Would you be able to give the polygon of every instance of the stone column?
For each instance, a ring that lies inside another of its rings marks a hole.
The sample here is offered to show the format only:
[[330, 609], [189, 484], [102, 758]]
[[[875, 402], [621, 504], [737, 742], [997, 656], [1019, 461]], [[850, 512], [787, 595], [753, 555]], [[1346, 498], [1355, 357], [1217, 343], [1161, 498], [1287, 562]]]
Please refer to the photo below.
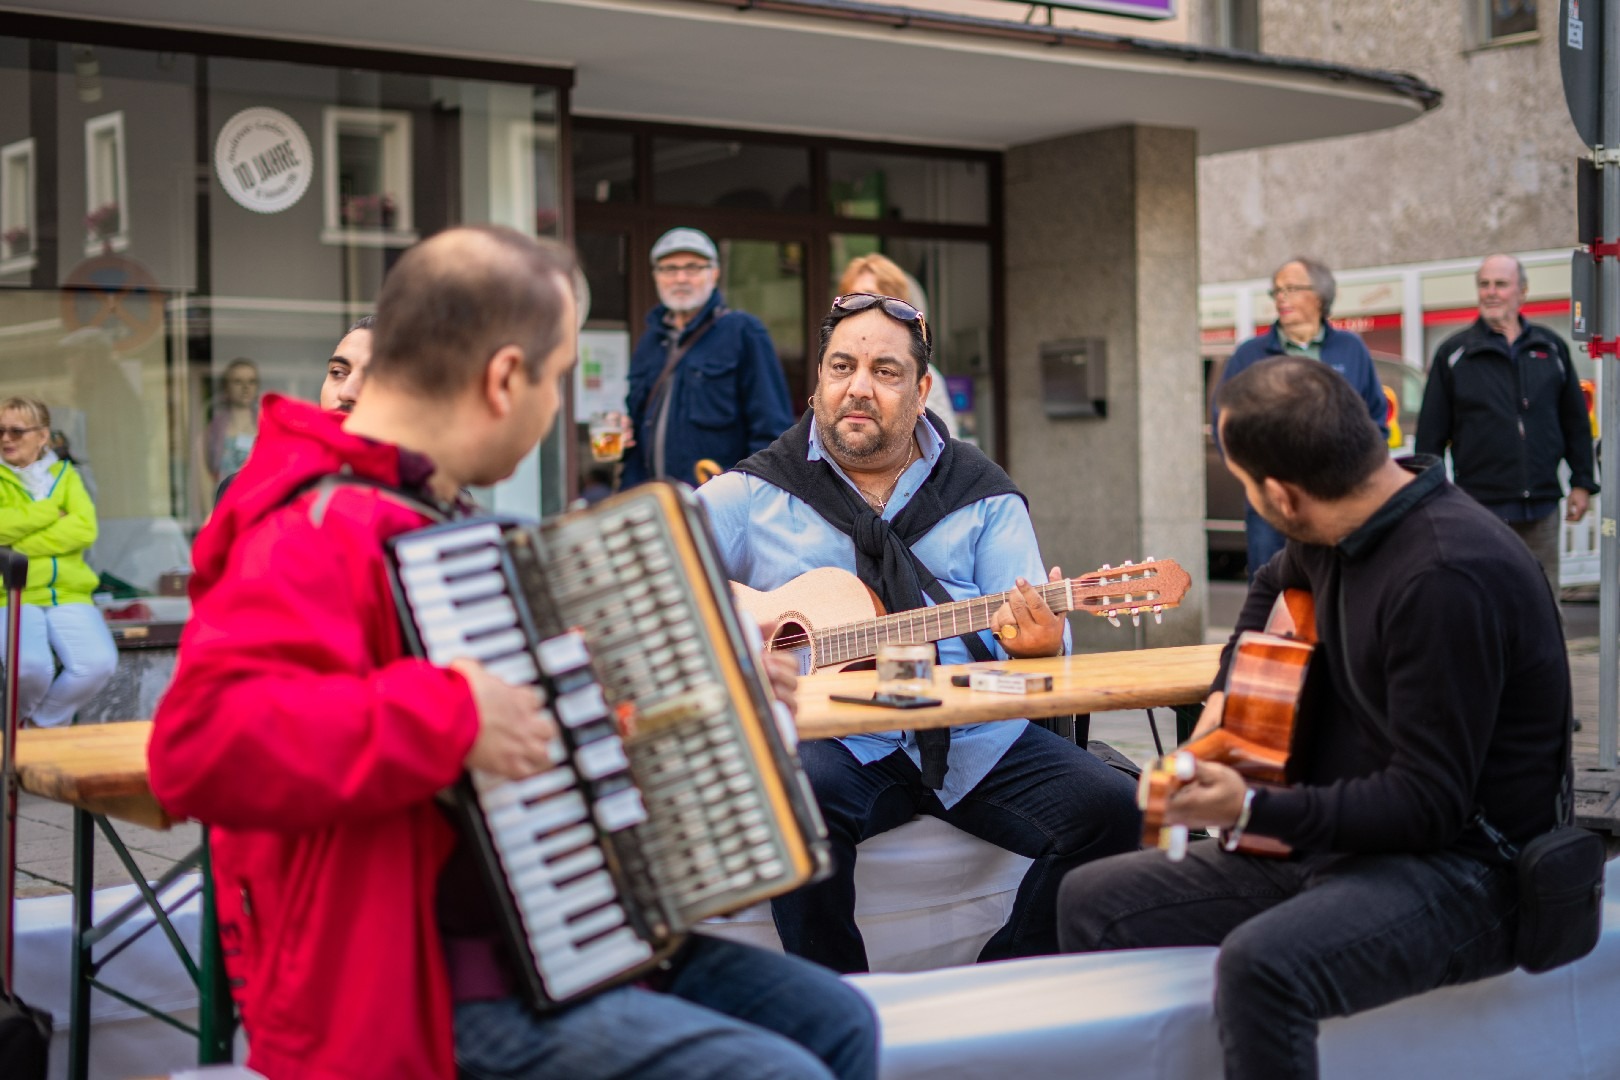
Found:
[[[1005, 162], [1008, 469], [1028, 497], [1044, 556], [1071, 574], [1148, 555], [1176, 560], [1193, 575], [1194, 584], [1180, 608], [1166, 612], [1163, 625], [1117, 630], [1101, 619], [1074, 619], [1077, 652], [1198, 643], [1203, 639], [1205, 608], [1203, 381], [1197, 323], [1196, 132], [1186, 130], [1130, 126], [1085, 133], [1013, 148]], [[1103, 338], [1107, 349], [1107, 416], [1102, 419], [1051, 419], [1045, 416], [1040, 357], [1042, 343], [1073, 338]]]

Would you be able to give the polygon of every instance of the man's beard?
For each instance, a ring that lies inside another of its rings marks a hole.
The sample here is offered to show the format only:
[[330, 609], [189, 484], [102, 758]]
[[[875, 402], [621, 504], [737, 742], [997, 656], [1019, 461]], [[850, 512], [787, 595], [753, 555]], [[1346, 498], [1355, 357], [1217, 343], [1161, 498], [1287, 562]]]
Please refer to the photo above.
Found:
[[858, 461], [880, 456], [903, 444], [912, 434], [912, 429], [892, 430], [880, 420], [875, 420], [878, 429], [875, 436], [858, 444], [847, 438], [837, 424], [845, 416], [857, 410], [874, 417], [881, 415], [875, 402], [868, 398], [846, 403], [837, 416], [827, 415], [818, 394], [815, 407], [818, 431], [840, 458]]
[[682, 315], [689, 315], [702, 309], [712, 296], [717, 286], [711, 285], [700, 291], [689, 300], [681, 300], [677, 303], [671, 303], [670, 299], [660, 293], [660, 300], [670, 312]]

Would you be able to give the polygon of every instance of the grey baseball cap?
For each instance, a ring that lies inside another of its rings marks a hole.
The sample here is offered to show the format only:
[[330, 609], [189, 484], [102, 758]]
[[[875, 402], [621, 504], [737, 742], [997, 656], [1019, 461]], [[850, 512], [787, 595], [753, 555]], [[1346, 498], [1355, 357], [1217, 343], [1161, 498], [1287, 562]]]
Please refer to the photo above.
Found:
[[651, 249], [650, 258], [654, 262], [668, 255], [685, 252], [701, 255], [712, 262], [718, 262], [718, 253], [715, 245], [709, 236], [700, 230], [688, 227], [677, 227], [668, 231], [657, 240]]

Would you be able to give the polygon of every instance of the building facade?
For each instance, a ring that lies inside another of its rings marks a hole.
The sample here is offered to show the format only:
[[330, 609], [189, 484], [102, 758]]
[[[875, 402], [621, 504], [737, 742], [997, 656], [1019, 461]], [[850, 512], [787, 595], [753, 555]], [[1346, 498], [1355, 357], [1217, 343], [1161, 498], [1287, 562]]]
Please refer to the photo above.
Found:
[[[0, 393], [44, 397], [68, 446], [94, 476], [103, 531], [91, 558], [116, 602], [137, 601], [143, 619], [184, 603], [168, 595], [231, 456], [247, 452], [232, 383], [313, 399], [334, 343], [371, 306], [390, 263], [415, 239], [457, 222], [491, 221], [576, 243], [591, 295], [570, 418], [618, 403], [627, 353], [654, 299], [646, 250], [671, 225], [702, 226], [719, 241], [727, 302], [764, 319], [801, 404], [814, 386], [813, 329], [848, 258], [881, 249], [923, 286], [942, 367], [970, 437], [1005, 464], [1026, 493], [1048, 558], [1074, 572], [1151, 553], [1202, 568], [1196, 191], [1199, 154], [1400, 124], [1436, 106], [1439, 95], [1420, 80], [1352, 66], [1258, 58], [1191, 44], [1191, 13], [1153, 23], [1058, 11], [1047, 24], [1018, 22], [1001, 0], [965, 0], [909, 11], [819, 0], [773, 0], [767, 11], [692, 0], [591, 4], [552, 0], [469, 0], [452, 20], [428, 0], [401, 0], [383, 21], [358, 3], [292, 0], [265, 13], [184, 0], [73, 0], [5, 14], [0, 33]], [[565, 422], [511, 480], [482, 495], [498, 508], [531, 515], [561, 510], [590, 479], [577, 425]], [[1165, 645], [1202, 638], [1201, 592], [1137, 640]], [[1084, 626], [1082, 646], [1127, 644], [1095, 625]]]

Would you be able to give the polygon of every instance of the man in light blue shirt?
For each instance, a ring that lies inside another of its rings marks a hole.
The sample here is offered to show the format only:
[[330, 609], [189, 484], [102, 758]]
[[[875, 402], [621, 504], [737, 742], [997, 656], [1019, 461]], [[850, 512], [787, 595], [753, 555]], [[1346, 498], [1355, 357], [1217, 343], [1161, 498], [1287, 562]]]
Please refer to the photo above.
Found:
[[[837, 298], [821, 329], [817, 390], [810, 413], [776, 443], [700, 489], [730, 578], [756, 589], [773, 590], [812, 568], [835, 567], [855, 573], [893, 611], [1011, 591], [991, 621], [993, 632], [938, 642], [940, 662], [1057, 654], [1068, 646], [1067, 623], [1053, 614], [1028, 581], [1044, 579], [1041, 557], [1023, 498], [1001, 470], [971, 446], [951, 440], [925, 411], [931, 346], [926, 325], [913, 307], [892, 298], [853, 294]], [[854, 921], [854, 865], [857, 843], [925, 812], [1033, 860], [1008, 921], [983, 947], [981, 961], [1055, 951], [1055, 890], [1065, 871], [1087, 860], [1136, 848], [1140, 829], [1131, 781], [1077, 746], [1038, 726], [1019, 720], [927, 732], [896, 731], [802, 744], [799, 752], [828, 823], [836, 866], [830, 879], [773, 901], [773, 915], [785, 949], [847, 973], [868, 970], [864, 945]]]

